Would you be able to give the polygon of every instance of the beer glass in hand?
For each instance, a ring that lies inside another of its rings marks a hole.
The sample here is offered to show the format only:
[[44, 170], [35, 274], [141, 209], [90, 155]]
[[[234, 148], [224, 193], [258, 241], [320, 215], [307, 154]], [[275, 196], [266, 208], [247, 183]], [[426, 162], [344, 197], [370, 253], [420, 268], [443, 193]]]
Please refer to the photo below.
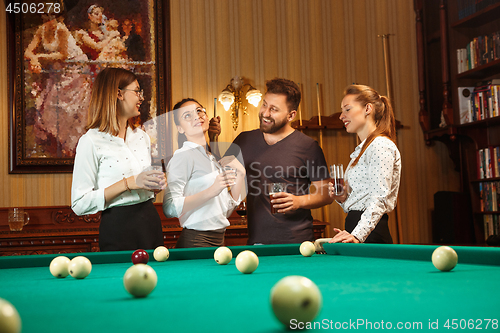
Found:
[[331, 181], [334, 186], [334, 192], [335, 196], [340, 196], [344, 194], [344, 176], [343, 165], [334, 164], [330, 166], [330, 175]]
[[[274, 194], [281, 192], [285, 192], [286, 184], [284, 183], [270, 183], [266, 185], [268, 186], [268, 192], [270, 197], [270, 201], [273, 200], [274, 196]], [[273, 207], [273, 203], [270, 203], [271, 207], [271, 212], [272, 214], [276, 214], [278, 213], [276, 208]]]

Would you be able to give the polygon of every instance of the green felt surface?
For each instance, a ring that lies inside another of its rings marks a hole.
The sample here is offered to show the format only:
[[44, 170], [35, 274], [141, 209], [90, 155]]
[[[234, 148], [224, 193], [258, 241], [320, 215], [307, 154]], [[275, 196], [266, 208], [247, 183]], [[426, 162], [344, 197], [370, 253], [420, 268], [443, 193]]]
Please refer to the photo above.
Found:
[[[460, 264], [460, 257], [476, 249], [463, 247], [456, 269], [446, 273], [437, 271], [429, 260], [392, 259], [407, 251], [406, 257], [432, 250], [436, 247], [415, 247], [395, 245], [391, 247], [344, 244], [329, 249], [330, 253], [336, 252], [344, 255], [315, 255], [307, 259], [298, 254], [298, 245], [284, 246], [251, 246], [259, 255], [260, 265], [254, 273], [246, 275], [237, 271], [233, 260], [227, 266], [220, 266], [212, 259], [213, 249], [191, 250], [172, 250], [168, 262], [156, 262], [151, 258], [150, 264], [158, 274], [158, 286], [147, 298], [135, 299], [124, 290], [122, 278], [130, 263], [130, 252], [85, 254], [94, 263], [91, 274], [83, 280], [76, 280], [69, 276], [62, 280], [51, 276], [47, 265], [37, 266], [35, 262], [49, 262], [55, 256], [36, 256], [17, 259], [30, 265], [20, 268], [0, 268], [0, 297], [7, 299], [18, 309], [23, 321], [23, 332], [197, 332], [284, 332], [283, 326], [274, 318], [269, 301], [271, 288], [281, 278], [290, 275], [305, 275], [317, 284], [323, 296], [323, 307], [316, 321], [317, 328], [329, 326], [335, 331], [335, 325], [358, 323], [357, 330], [363, 330], [375, 328], [383, 322], [386, 330], [390, 322], [394, 330], [399, 322], [414, 325], [421, 323], [421, 331], [429, 331], [429, 323], [438, 321], [439, 331], [461, 331], [443, 327], [447, 319], [467, 320], [473, 319], [477, 328], [482, 318], [482, 331], [496, 331], [491, 321], [487, 330], [485, 319], [500, 319], [500, 265]], [[0, 267], [6, 267], [16, 261], [12, 258], [0, 258]], [[481, 254], [495, 257], [498, 249], [490, 249]], [[234, 254], [249, 247], [232, 247]]]

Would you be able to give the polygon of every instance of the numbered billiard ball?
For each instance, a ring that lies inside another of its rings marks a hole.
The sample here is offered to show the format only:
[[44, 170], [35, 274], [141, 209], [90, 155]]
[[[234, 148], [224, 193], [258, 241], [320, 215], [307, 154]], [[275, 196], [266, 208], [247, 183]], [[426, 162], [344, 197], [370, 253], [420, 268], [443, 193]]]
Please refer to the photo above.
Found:
[[135, 297], [145, 297], [153, 291], [157, 284], [157, 275], [153, 268], [148, 265], [139, 263], [130, 267], [125, 273], [123, 279], [124, 286], [127, 291], [128, 292]]
[[237, 256], [235, 262], [236, 267], [240, 272], [245, 274], [249, 274], [255, 271], [257, 268], [259, 264], [259, 260], [257, 255], [253, 252], [248, 250], [247, 250], [240, 252]]
[[154, 250], [153, 255], [154, 259], [161, 262], [166, 261], [169, 257], [169, 251], [166, 247], [162, 246], [159, 246]]
[[70, 262], [70, 258], [63, 256], [58, 256], [52, 260], [49, 267], [50, 271], [51, 274], [55, 277], [60, 278], [64, 278], [69, 275], [68, 266]]
[[458, 261], [458, 257], [456, 252], [450, 247], [446, 246], [440, 246], [433, 251], [432, 258], [432, 262], [434, 266], [438, 269], [442, 271], [449, 271], [453, 269], [456, 265]]
[[311, 257], [315, 252], [315, 247], [313, 243], [309, 241], [304, 241], [300, 246], [300, 253], [305, 257]]
[[293, 318], [298, 322], [312, 322], [319, 312], [322, 306], [322, 296], [316, 284], [306, 277], [300, 276], [287, 276], [277, 282], [272, 289], [270, 299], [272, 308], [276, 318], [288, 328], [290, 328], [290, 322]]
[[89, 259], [83, 256], [79, 256], [75, 257], [69, 262], [68, 267], [68, 271], [71, 276], [78, 279], [82, 279], [88, 276], [90, 273], [92, 269], [92, 265]]
[[149, 256], [147, 252], [146, 251], [142, 249], [137, 249], [139, 250], [134, 251], [131, 258], [132, 258], [133, 265], [134, 264], [139, 264], [137, 263], [147, 264], [149, 260]]
[[217, 248], [215, 252], [214, 253], [214, 259], [217, 263], [221, 265], [225, 265], [229, 263], [232, 259], [232, 251], [227, 247], [222, 246], [222, 247]]
[[21, 330], [21, 319], [17, 310], [11, 303], [4, 299], [0, 298], [0, 332], [5, 333], [19, 333]]

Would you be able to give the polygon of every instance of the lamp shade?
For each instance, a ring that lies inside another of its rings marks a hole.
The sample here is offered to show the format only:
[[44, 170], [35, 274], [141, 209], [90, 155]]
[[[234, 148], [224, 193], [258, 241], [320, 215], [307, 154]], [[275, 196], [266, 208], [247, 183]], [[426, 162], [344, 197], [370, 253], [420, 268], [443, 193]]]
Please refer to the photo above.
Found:
[[234, 95], [227, 89], [224, 89], [220, 95], [219, 95], [218, 99], [221, 103], [226, 111], [228, 111], [235, 99]]
[[252, 89], [251, 89], [247, 92], [246, 97], [247, 101], [254, 106], [257, 107], [261, 100], [262, 96], [262, 95], [259, 90], [258, 90], [254, 88]]

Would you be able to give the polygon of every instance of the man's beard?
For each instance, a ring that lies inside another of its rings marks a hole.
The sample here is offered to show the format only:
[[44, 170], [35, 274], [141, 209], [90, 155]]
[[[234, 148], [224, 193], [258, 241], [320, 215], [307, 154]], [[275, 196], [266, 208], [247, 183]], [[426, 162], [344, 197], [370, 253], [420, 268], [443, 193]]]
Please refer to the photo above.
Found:
[[283, 128], [287, 123], [287, 122], [286, 118], [279, 122], [276, 122], [275, 119], [270, 118], [266, 118], [272, 121], [272, 123], [270, 124], [266, 124], [266, 126], [271, 126], [270, 128], [266, 129], [263, 128], [263, 118], [262, 114], [259, 114], [260, 128], [261, 132], [271, 134], [276, 132]]

